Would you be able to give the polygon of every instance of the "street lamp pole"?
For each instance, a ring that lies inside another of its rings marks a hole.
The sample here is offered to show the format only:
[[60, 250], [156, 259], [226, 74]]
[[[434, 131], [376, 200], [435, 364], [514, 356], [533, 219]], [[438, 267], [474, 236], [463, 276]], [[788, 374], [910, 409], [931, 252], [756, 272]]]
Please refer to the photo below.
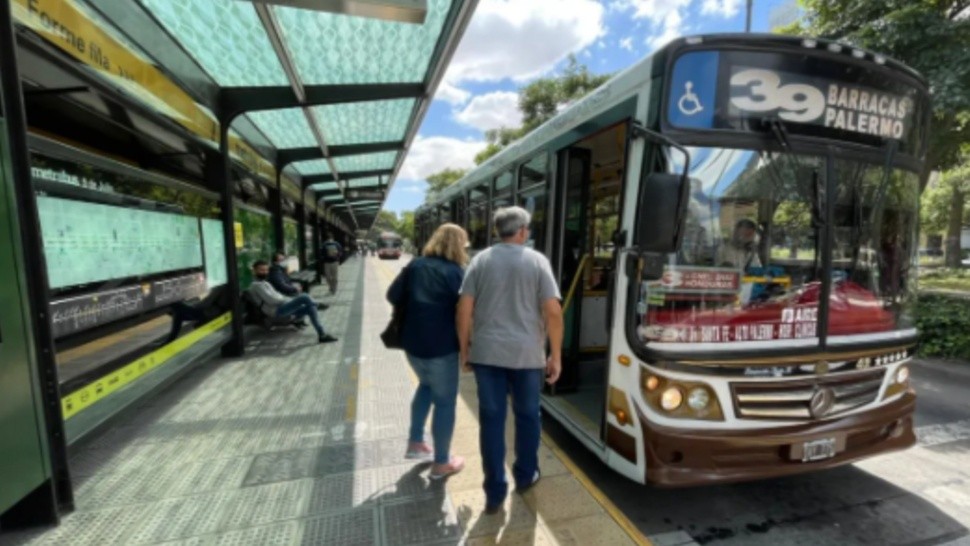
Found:
[[745, 33], [751, 33], [751, 28], [752, 8], [753, 0], [746, 0], [746, 16]]

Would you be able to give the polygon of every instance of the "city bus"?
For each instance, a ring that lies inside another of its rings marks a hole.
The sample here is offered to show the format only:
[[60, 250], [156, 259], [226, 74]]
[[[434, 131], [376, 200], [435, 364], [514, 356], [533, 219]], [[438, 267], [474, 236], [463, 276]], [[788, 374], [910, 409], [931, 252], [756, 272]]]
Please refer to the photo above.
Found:
[[380, 259], [392, 259], [396, 260], [401, 257], [403, 241], [399, 234], [391, 232], [382, 232], [378, 239], [378, 243], [377, 254]]
[[909, 382], [909, 365], [918, 339], [912, 313], [915, 294], [918, 204], [924, 176], [930, 109], [927, 82], [915, 71], [879, 54], [830, 41], [782, 36], [726, 34], [680, 38], [635, 64], [483, 164], [415, 212], [418, 245], [442, 222], [456, 222], [468, 230], [473, 254], [496, 242], [490, 216], [499, 206], [520, 205], [532, 213], [528, 245], [549, 257], [562, 291], [565, 322], [562, 378], [542, 394], [542, 408], [616, 471], [636, 481], [664, 486], [686, 486], [775, 477], [827, 468], [913, 445], [915, 394]]

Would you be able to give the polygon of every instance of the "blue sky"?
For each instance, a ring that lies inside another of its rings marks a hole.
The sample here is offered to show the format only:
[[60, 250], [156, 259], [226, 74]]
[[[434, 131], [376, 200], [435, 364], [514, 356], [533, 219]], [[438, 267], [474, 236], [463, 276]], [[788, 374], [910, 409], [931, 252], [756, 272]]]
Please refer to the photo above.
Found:
[[[516, 91], [531, 80], [558, 72], [572, 53], [594, 73], [616, 72], [636, 62], [674, 38], [684, 35], [744, 31], [745, 0], [480, 0], [479, 5], [420, 129], [385, 205], [386, 209], [399, 213], [414, 209], [422, 203], [427, 185], [423, 178], [445, 168], [468, 168], [473, 166], [472, 157], [484, 147], [484, 130], [520, 124]], [[754, 0], [752, 30], [765, 33], [780, 22], [787, 22], [798, 13], [794, 0]]]

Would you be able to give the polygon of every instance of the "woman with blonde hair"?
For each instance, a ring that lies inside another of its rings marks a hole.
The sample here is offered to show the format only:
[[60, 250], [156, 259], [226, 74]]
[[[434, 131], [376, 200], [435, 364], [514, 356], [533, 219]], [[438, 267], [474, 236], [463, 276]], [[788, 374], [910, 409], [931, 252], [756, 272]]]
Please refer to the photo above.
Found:
[[[456, 324], [456, 307], [468, 257], [465, 248], [468, 242], [467, 232], [458, 225], [447, 223], [438, 227], [423, 250], [422, 257], [412, 260], [397, 277], [388, 290], [387, 299], [392, 305], [398, 306], [404, 303], [405, 307], [401, 339], [408, 360], [419, 380], [411, 405], [411, 419], [408, 443], [405, 457], [409, 459], [434, 459], [430, 478], [439, 479], [460, 471], [464, 466], [464, 458], [450, 455], [450, 446], [454, 428], [459, 374], [459, 349]], [[432, 427], [433, 449], [424, 439], [424, 426], [433, 405]]]

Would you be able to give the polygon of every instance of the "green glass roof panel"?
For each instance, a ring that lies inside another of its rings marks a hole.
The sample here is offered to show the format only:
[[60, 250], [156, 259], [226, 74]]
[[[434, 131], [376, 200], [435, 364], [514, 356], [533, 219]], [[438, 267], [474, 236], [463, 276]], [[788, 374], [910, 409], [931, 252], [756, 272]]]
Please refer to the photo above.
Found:
[[[422, 25], [283, 7], [274, 8], [284, 36], [301, 78], [308, 84], [393, 83], [421, 82], [425, 78], [437, 42], [453, 0], [428, 0], [426, 21]], [[220, 3], [238, 0], [220, 0]]]
[[254, 112], [247, 114], [249, 118], [267, 137], [276, 148], [291, 148], [315, 146], [317, 142], [313, 133], [302, 110], [298, 108]]
[[339, 188], [336, 182], [325, 182], [323, 183], [317, 183], [311, 185], [307, 188], [316, 191], [334, 190]]
[[329, 145], [335, 145], [397, 141], [404, 141], [408, 125], [416, 102], [413, 98], [391, 100], [337, 104], [318, 107], [313, 109], [320, 124], [325, 138]]
[[330, 202], [341, 201], [343, 200], [343, 196], [338, 194], [336, 195], [329, 195], [324, 197], [323, 200], [326, 202]]
[[303, 175], [326, 174], [330, 174], [331, 172], [328, 161], [324, 159], [316, 159], [318, 160], [313, 160], [298, 162], [293, 164], [294, 168]]
[[366, 177], [368, 178], [353, 179], [347, 180], [348, 187], [353, 188], [375, 187], [380, 184], [380, 179], [377, 177]]
[[251, 3], [237, 0], [140, 0], [144, 5], [216, 81], [221, 86], [251, 86], [288, 85], [288, 81], [265, 31]]
[[334, 158], [335, 167], [339, 173], [345, 173], [361, 171], [369, 171], [393, 168], [398, 152], [391, 151], [348, 156], [343, 156]]

